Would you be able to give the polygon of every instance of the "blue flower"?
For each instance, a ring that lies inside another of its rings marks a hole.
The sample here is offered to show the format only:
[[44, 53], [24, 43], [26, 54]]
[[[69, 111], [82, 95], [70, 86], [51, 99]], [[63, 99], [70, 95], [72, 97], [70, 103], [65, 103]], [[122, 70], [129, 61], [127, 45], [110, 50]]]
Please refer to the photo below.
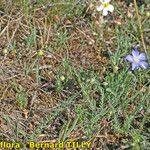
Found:
[[132, 63], [132, 70], [136, 70], [140, 67], [144, 69], [147, 69], [148, 67], [148, 63], [144, 60], [147, 60], [147, 55], [145, 53], [141, 53], [136, 49], [135, 48], [132, 52], [132, 56], [131, 54], [126, 56], [126, 58], [125, 59], [131, 63]]

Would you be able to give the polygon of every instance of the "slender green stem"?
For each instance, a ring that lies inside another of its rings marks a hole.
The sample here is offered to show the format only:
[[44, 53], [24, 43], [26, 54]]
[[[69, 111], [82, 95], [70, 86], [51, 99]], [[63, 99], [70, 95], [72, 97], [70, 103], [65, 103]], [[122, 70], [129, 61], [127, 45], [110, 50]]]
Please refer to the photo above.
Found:
[[136, 11], [136, 15], [138, 20], [139, 29], [142, 43], [145, 53], [147, 53], [146, 48], [145, 42], [144, 41], [144, 37], [143, 33], [141, 20], [138, 9], [137, 2], [138, 1], [134, 0], [134, 6]]
[[27, 18], [29, 9], [28, 6], [28, 0], [23, 0], [23, 8], [24, 14]]
[[36, 78], [38, 84], [40, 79], [39, 72], [39, 57], [37, 57], [36, 72]]

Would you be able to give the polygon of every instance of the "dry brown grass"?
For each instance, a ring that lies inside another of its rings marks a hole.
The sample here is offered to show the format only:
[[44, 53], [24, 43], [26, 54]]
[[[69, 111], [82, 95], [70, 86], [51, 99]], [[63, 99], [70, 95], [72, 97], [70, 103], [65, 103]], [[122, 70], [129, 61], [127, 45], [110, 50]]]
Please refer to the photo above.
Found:
[[[81, 91], [73, 82], [69, 88], [59, 92], [54, 88], [57, 81], [57, 74], [60, 69], [64, 69], [62, 65], [65, 57], [76, 70], [80, 70], [81, 65], [85, 71], [92, 65], [94, 66], [94, 71], [98, 74], [101, 81], [103, 81], [106, 66], [109, 68], [110, 63], [107, 48], [108, 46], [114, 53], [117, 46], [115, 34], [115, 25], [120, 26], [125, 23], [122, 19], [114, 15], [111, 16], [107, 18], [110, 22], [107, 27], [100, 28], [104, 20], [97, 14], [92, 14], [92, 10], [87, 9], [81, 16], [68, 17], [62, 15], [54, 9], [54, 10], [50, 7], [46, 8], [41, 5], [32, 8], [32, 2], [31, 5], [29, 16], [24, 15], [22, 7], [20, 7], [19, 3], [9, 3], [5, 1], [0, 1], [0, 79], [0, 130], [3, 140], [26, 142], [31, 135], [38, 136], [36, 137], [37, 141], [46, 141], [47, 138], [56, 139], [62, 127], [62, 123], [59, 117], [50, 124], [49, 121], [38, 135], [38, 130], [42, 120], [46, 118], [55, 108], [58, 104], [74, 93]], [[101, 132], [103, 133], [102, 137], [97, 137], [94, 139], [95, 147], [105, 147], [105, 143], [116, 143], [127, 136], [119, 134], [114, 135], [110, 133], [106, 134], [106, 129], [109, 133], [110, 128], [109, 125]], [[16, 98], [16, 94], [23, 92], [28, 103], [22, 109]], [[75, 139], [79, 137], [84, 137], [84, 133], [80, 130], [72, 134], [70, 138]], [[27, 40], [32, 35], [34, 30], [36, 31], [35, 39], [32, 42], [32, 46], [28, 47]], [[36, 68], [38, 63], [41, 78], [41, 80], [37, 82], [37, 75]], [[21, 129], [22, 135], [16, 135], [16, 125], [20, 131]], [[37, 53], [41, 50], [43, 50], [44, 54], [43, 56], [37, 56]], [[60, 38], [62, 33], [65, 39], [63, 42]], [[99, 123], [110, 124], [105, 120]], [[30, 69], [24, 69], [27, 64]], [[71, 116], [75, 116], [74, 112], [71, 112]], [[61, 114], [66, 118], [67, 118], [67, 114]], [[101, 22], [96, 21], [98, 17]], [[115, 21], [113, 23], [112, 16]]]

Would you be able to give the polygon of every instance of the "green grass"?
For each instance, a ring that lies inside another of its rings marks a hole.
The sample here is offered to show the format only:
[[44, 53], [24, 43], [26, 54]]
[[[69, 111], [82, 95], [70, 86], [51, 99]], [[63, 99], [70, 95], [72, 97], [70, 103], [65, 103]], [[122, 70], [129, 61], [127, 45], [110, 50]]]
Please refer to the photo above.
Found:
[[[29, 141], [41, 141], [40, 136], [42, 135], [46, 136], [41, 140], [55, 139], [59, 142], [63, 141], [78, 140], [83, 139], [87, 141], [91, 140], [93, 143], [93, 148], [97, 148], [96, 141], [98, 141], [102, 149], [116, 149], [120, 147], [124, 147], [128, 149], [139, 150], [149, 149], [150, 145], [150, 104], [149, 100], [150, 94], [150, 84], [149, 73], [150, 69], [144, 70], [139, 70], [132, 72], [129, 64], [123, 59], [132, 51], [132, 47], [138, 47], [139, 51], [144, 51], [140, 41], [141, 39], [137, 22], [136, 17], [128, 18], [124, 13], [124, 8], [119, 8], [119, 4], [115, 3], [116, 11], [115, 15], [119, 15], [123, 16], [123, 26], [113, 25], [111, 21], [103, 24], [100, 29], [102, 33], [107, 33], [102, 36], [97, 33], [95, 45], [88, 45], [86, 34], [92, 37], [92, 32], [98, 32], [94, 25], [94, 21], [90, 15], [82, 19], [86, 6], [85, 1], [81, 2], [70, 0], [65, 5], [65, 1], [52, 1], [38, 0], [37, 3], [29, 8], [27, 0], [24, 0], [22, 4], [23, 10], [22, 14], [25, 16], [30, 34], [24, 36], [23, 41], [25, 45], [21, 51], [17, 46], [17, 38], [12, 40], [12, 43], [6, 43], [6, 48], [8, 49], [8, 53], [4, 55], [3, 59], [8, 61], [1, 63], [3, 64], [0, 75], [6, 76], [6, 82], [0, 89], [2, 103], [10, 97], [6, 94], [7, 89], [11, 94], [13, 100], [14, 112], [20, 113], [19, 117], [13, 114], [5, 113], [5, 108], [0, 112], [6, 126], [10, 127], [11, 133], [0, 132], [0, 137], [4, 140], [17, 141], [25, 143]], [[94, 63], [94, 56], [88, 67], [82, 66], [80, 58], [79, 63], [74, 61], [70, 56], [75, 50], [71, 50], [70, 39], [76, 39], [74, 33], [76, 33], [80, 40], [79, 46], [76, 52], [85, 48], [90, 51], [94, 49], [95, 54], [104, 49], [108, 60], [104, 63], [98, 62], [98, 71]], [[34, 22], [30, 17], [34, 17], [31, 10], [43, 6], [47, 7], [42, 10], [46, 15], [48, 23], [39, 19]], [[142, 16], [142, 20], [147, 19], [143, 25], [143, 31], [148, 29], [150, 25], [150, 19], [145, 17], [145, 12], [149, 8], [145, 5], [138, 8]], [[72, 24], [70, 28], [64, 25], [64, 20], [71, 20]], [[84, 32], [85, 28], [84, 25], [88, 23], [86, 32], [80, 35], [77, 29], [80, 28]], [[38, 50], [44, 50], [43, 56], [38, 56]], [[56, 15], [61, 19], [58, 22], [52, 19]], [[77, 25], [79, 19], [85, 23], [81, 25]], [[150, 57], [149, 45], [147, 45], [147, 52]], [[111, 38], [115, 39], [113, 43], [109, 44]], [[8, 75], [12, 73], [12, 80]], [[13, 63], [9, 66], [11, 58]], [[51, 68], [43, 68], [51, 65]], [[103, 77], [99, 76], [102, 71]], [[16, 73], [18, 77], [13, 77]], [[49, 4], [53, 5], [50, 8]], [[8, 137], [11, 135], [11, 140]]]

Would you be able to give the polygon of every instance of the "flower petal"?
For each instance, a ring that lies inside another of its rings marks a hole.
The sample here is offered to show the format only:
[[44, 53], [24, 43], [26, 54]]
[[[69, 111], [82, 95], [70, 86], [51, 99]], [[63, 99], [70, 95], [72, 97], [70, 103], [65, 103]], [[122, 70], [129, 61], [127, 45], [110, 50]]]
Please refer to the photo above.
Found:
[[142, 62], [139, 62], [140, 67], [144, 69], [147, 69], [148, 67], [148, 63], [144, 61], [140, 61]]
[[139, 60], [142, 61], [147, 59], [147, 55], [145, 53], [141, 53], [138, 57]]
[[102, 15], [105, 16], [109, 15], [108, 14], [108, 9], [104, 8], [103, 11]]
[[135, 58], [139, 56], [139, 51], [136, 49], [132, 51], [133, 58], [134, 56]]
[[110, 4], [107, 9], [109, 10], [107, 11], [113, 12], [114, 10], [114, 6]]
[[112, 0], [100, 0], [102, 4], [103, 3], [108, 3]]
[[132, 70], [137, 70], [139, 66], [139, 64], [137, 63], [132, 63]]
[[101, 5], [97, 7], [97, 11], [101, 11], [105, 8], [103, 7], [105, 6]]
[[132, 55], [128, 55], [124, 58], [127, 60], [132, 63], [134, 60], [133, 61], [133, 56]]

